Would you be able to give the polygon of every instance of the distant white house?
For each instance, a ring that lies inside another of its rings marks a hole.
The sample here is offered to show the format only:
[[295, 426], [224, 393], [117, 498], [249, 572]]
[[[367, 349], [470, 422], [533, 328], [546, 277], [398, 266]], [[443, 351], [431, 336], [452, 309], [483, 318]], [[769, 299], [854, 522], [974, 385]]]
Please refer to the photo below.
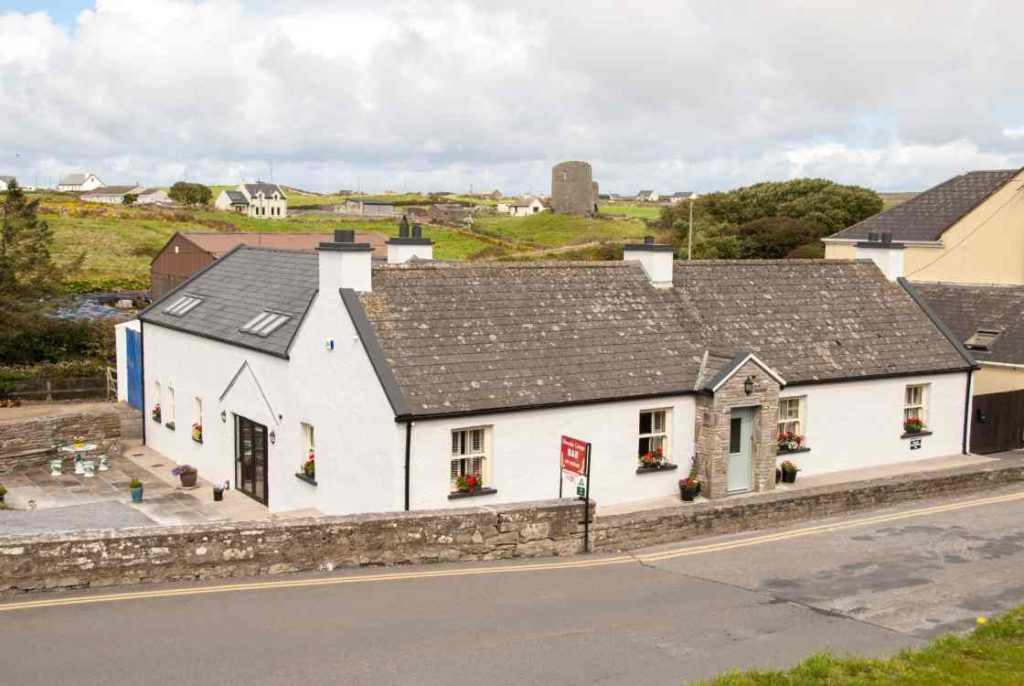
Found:
[[9, 175], [0, 175], [0, 192], [5, 192], [9, 189], [11, 184], [16, 181], [16, 177]]
[[[156, 188], [149, 188], [139, 185], [123, 185], [119, 186], [104, 186], [92, 191], [84, 193], [80, 196], [82, 201], [106, 204], [171, 204], [172, 202], [168, 194], [164, 189]], [[130, 203], [126, 203], [126, 197], [132, 198]]]
[[661, 196], [655, 191], [651, 190], [640, 190], [635, 199], [639, 202], [658, 202]]
[[670, 203], [674, 205], [689, 199], [695, 196], [695, 193], [691, 191], [686, 191], [684, 192], [675, 192], [669, 199]]
[[232, 211], [252, 217], [259, 218], [287, 218], [287, 196], [278, 184], [258, 182], [253, 184], [242, 184], [235, 190], [225, 190], [220, 193], [214, 203], [215, 207], [223, 211]]
[[91, 173], [73, 173], [65, 175], [59, 182], [56, 190], [66, 192], [77, 192], [90, 191], [104, 186], [104, 183], [95, 175]]
[[537, 197], [527, 197], [507, 204], [507, 213], [514, 217], [524, 217], [544, 211], [548, 209], [545, 201]]

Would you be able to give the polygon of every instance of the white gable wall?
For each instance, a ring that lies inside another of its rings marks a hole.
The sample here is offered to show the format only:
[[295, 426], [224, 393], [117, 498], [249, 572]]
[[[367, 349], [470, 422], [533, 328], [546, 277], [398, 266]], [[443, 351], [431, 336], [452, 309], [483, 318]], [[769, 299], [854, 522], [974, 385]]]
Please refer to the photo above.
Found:
[[[234, 459], [234, 412], [265, 425], [276, 434], [276, 443], [268, 444], [269, 508], [274, 512], [313, 507], [328, 515], [401, 509], [404, 427], [397, 423], [341, 301], [337, 295], [328, 304], [316, 299], [294, 344], [290, 361], [150, 324], [144, 325], [144, 341], [147, 444], [171, 459], [196, 466], [202, 478], [218, 483], [229, 479], [235, 488]], [[300, 421], [314, 425], [318, 486], [308, 484], [294, 477], [305, 457]], [[203, 444], [191, 440], [194, 397], [203, 399]], [[156, 402], [154, 381], [161, 382], [163, 414], [160, 426], [151, 420], [150, 412]], [[170, 385], [176, 390], [175, 430], [166, 429]], [[219, 398], [244, 362], [250, 363], [221, 402]], [[333, 337], [335, 349], [331, 353], [324, 342]], [[226, 423], [219, 418], [222, 409], [228, 414]]]
[[[967, 373], [942, 374], [784, 387], [779, 398], [806, 396], [803, 433], [810, 452], [779, 456], [778, 462], [788, 458], [797, 463], [803, 476], [960, 454], [962, 449]], [[912, 384], [930, 384], [927, 429], [933, 434], [920, 437], [921, 449], [911, 450], [911, 438], [901, 438], [905, 387]]]
[[[695, 418], [695, 396], [670, 397], [502, 413], [455, 418], [417, 421], [413, 428], [411, 462], [411, 509], [483, 506], [494, 504], [553, 498], [558, 496], [560, 441], [562, 434], [592, 443], [591, 495], [601, 504], [607, 505], [679, 494], [678, 480], [688, 475], [694, 444]], [[496, 494], [449, 500], [451, 430], [480, 426], [490, 427], [489, 486], [498, 489]], [[669, 461], [680, 465], [677, 470], [636, 474], [640, 410], [671, 408]], [[567, 482], [563, 496], [574, 496]]]

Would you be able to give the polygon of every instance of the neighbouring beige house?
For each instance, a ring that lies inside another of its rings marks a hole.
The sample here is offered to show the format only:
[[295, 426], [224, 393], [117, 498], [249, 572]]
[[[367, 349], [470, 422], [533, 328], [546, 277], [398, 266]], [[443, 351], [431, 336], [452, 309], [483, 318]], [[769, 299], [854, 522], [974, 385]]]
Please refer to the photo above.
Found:
[[103, 182], [95, 175], [91, 173], [72, 173], [64, 176], [58, 183], [57, 190], [65, 192], [77, 192], [90, 191], [103, 186]]
[[824, 239], [827, 259], [872, 259], [890, 280], [898, 280], [955, 342], [962, 346], [978, 365], [971, 382], [973, 409], [971, 448], [973, 452], [989, 452], [1024, 447], [1024, 247], [1024, 170], [1020, 169], [969, 171], [946, 181], [898, 205]]
[[[138, 205], [155, 204], [173, 204], [166, 190], [159, 188], [150, 188], [139, 185], [118, 185], [116, 186], [104, 186], [92, 191], [86, 192], [81, 195], [82, 201], [106, 204], [134, 204]], [[126, 202], [126, 197], [132, 197], [131, 202]]]
[[902, 203], [824, 239], [826, 258], [871, 258], [892, 279], [903, 277], [916, 281], [961, 283], [1024, 284], [1024, 169], [973, 171], [954, 177]]
[[279, 185], [271, 183], [259, 182], [251, 184], [242, 184], [235, 190], [223, 190], [215, 200], [214, 205], [217, 209], [224, 211], [232, 211], [256, 218], [287, 218], [287, 196]]

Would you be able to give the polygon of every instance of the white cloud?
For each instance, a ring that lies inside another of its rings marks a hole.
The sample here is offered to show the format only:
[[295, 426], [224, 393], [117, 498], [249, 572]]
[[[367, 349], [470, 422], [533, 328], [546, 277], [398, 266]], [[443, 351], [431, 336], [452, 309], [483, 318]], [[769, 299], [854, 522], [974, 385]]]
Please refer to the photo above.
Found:
[[818, 175], [885, 188], [920, 188], [969, 168], [1020, 165], [1024, 156], [1024, 128], [1005, 124], [1024, 120], [1024, 101], [1016, 66], [1024, 62], [1024, 45], [1015, 35], [1024, 7], [993, 1], [951, 5], [938, 13], [926, 2], [772, 3], [650, 0], [640, 6], [608, 0], [432, 3], [425, 0], [278, 3], [229, 0], [100, 0], [68, 27], [57, 26], [45, 13], [0, 15], [0, 171], [45, 180], [72, 168], [90, 168], [109, 181], [171, 182], [183, 174], [213, 183], [268, 175], [272, 163], [277, 180], [321, 190], [362, 185], [365, 189], [498, 187], [518, 191], [546, 189], [552, 161], [589, 158], [604, 189], [631, 192], [641, 187], [709, 190], [770, 178]]

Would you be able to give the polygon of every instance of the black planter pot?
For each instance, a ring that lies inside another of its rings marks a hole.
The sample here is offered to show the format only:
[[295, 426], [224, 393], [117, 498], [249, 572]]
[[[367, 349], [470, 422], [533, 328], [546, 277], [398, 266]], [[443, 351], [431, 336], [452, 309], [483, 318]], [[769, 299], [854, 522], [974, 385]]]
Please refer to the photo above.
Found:
[[699, 489], [693, 488], [680, 487], [681, 498], [685, 502], [692, 502], [697, 494]]
[[782, 482], [790, 484], [795, 483], [796, 479], [797, 473], [796, 471], [782, 471]]
[[215, 487], [213, 490], [213, 500], [216, 502], [223, 501], [223, 489]]

